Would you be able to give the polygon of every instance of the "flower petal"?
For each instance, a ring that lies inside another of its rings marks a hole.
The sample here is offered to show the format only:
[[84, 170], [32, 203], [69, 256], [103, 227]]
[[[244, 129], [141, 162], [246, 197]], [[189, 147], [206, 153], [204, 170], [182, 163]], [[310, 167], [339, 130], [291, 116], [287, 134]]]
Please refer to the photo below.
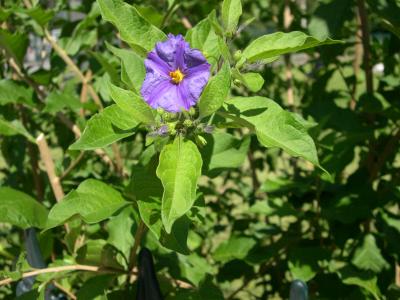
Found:
[[167, 41], [157, 43], [155, 49], [159, 57], [171, 67], [174, 71], [178, 68], [183, 68], [183, 54], [186, 48], [189, 48], [189, 44], [185, 41], [182, 35], [175, 36], [169, 33]]
[[180, 85], [181, 91], [185, 92], [181, 94], [185, 94], [187, 98], [185, 102], [188, 102], [189, 106], [190, 107], [196, 104], [203, 90], [209, 79], [210, 74], [209, 69], [205, 68], [203, 70], [199, 70], [196, 72], [187, 77], [182, 81]]
[[145, 64], [146, 72], [156, 72], [166, 77], [167, 78], [169, 78], [169, 72], [173, 70], [170, 67], [166, 62], [161, 59], [155, 51], [151, 51], [145, 60]]
[[184, 58], [185, 62], [187, 68], [192, 68], [202, 64], [208, 64], [207, 60], [206, 59], [200, 50], [188, 48], [185, 52], [184, 54]]
[[153, 72], [146, 74], [146, 77], [143, 84], [141, 89], [141, 93], [144, 99], [151, 107], [156, 108], [157, 108], [156, 103], [157, 103], [158, 95], [162, 93], [164, 89], [171, 85], [170, 80], [169, 78], [165, 78], [165, 77], [157, 73]]

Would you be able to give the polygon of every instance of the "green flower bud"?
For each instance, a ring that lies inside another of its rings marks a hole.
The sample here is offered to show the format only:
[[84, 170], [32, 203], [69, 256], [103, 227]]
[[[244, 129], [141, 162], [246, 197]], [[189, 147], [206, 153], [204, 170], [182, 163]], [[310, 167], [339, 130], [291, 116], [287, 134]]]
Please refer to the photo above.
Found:
[[195, 116], [196, 112], [196, 109], [193, 107], [192, 106], [189, 110], [189, 115], [191, 116]]
[[242, 57], [242, 52], [241, 50], [237, 50], [234, 54], [234, 58], [237, 63]]
[[207, 143], [206, 139], [200, 135], [196, 135], [195, 138], [196, 142], [199, 147], [202, 147], [206, 145]]
[[184, 120], [183, 125], [186, 127], [192, 127], [193, 126], [193, 122], [189, 119], [185, 119], [187, 120]]

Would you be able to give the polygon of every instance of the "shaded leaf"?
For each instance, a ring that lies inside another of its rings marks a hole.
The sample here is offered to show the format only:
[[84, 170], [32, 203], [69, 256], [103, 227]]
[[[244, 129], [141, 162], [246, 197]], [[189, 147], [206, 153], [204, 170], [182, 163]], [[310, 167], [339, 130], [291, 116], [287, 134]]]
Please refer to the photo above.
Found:
[[10, 223], [11, 224], [20, 227], [24, 229], [31, 227], [43, 228], [46, 223], [47, 213], [47, 209], [43, 206], [36, 200], [30, 196], [24, 193], [14, 189], [7, 187], [0, 187], [0, 222]]

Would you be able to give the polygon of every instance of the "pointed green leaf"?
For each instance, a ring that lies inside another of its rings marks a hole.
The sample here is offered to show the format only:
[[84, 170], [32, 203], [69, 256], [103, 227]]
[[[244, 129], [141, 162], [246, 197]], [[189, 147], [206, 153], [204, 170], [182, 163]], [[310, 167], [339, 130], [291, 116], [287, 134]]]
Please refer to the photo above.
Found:
[[215, 33], [213, 24], [212, 24], [215, 13], [214, 10], [208, 17], [196, 24], [193, 28], [189, 29], [186, 35], [185, 39], [188, 41], [192, 48], [196, 48], [201, 50], [203, 54], [206, 58], [213, 66], [217, 64], [220, 55], [219, 44], [218, 39], [222, 39]]
[[238, 97], [231, 99], [226, 102], [226, 107], [232, 118], [239, 118], [244, 120], [249, 123], [249, 127], [253, 126], [259, 141], [264, 147], [277, 147], [281, 148], [293, 156], [299, 156], [307, 160], [320, 167], [318, 160], [316, 148], [313, 140], [309, 135], [305, 126], [294, 117], [291, 113], [284, 110], [274, 101], [267, 98], [255, 96], [257, 97]]
[[134, 134], [133, 128], [134, 128], [139, 124], [129, 115], [115, 104], [106, 108], [101, 112], [93, 116], [87, 123], [81, 137], [73, 144], [68, 148], [72, 150], [90, 150], [105, 147], [119, 140]]
[[251, 91], [254, 92], [258, 92], [262, 87], [264, 83], [264, 79], [263, 78], [260, 74], [251, 72], [246, 73], [242, 73], [237, 69], [233, 69], [232, 72], [233, 77], [238, 80]]
[[133, 195], [137, 202], [141, 218], [146, 225], [164, 247], [185, 254], [189, 252], [187, 245], [187, 240], [189, 225], [189, 219], [185, 216], [177, 220], [172, 227], [171, 233], [169, 235], [163, 228], [161, 216], [161, 200], [163, 192], [163, 187], [159, 178], [157, 178], [153, 168], [151, 166], [147, 168], [143, 167], [135, 166], [132, 171], [132, 180], [127, 190]]
[[360, 287], [366, 290], [372, 294], [376, 299], [380, 299], [380, 291], [377, 282], [377, 278], [374, 274], [370, 272], [360, 271], [350, 265], [348, 265], [340, 269], [338, 273], [343, 283], [347, 285], [355, 285]]
[[20, 227], [24, 229], [31, 227], [43, 228], [46, 223], [47, 213], [48, 215], [47, 209], [43, 206], [37, 201], [30, 196], [20, 191], [7, 187], [0, 187], [0, 222], [9, 223], [16, 226]]
[[209, 81], [200, 97], [199, 104], [200, 116], [205, 117], [215, 112], [221, 107], [228, 96], [230, 89], [231, 80], [230, 77], [230, 68], [228, 63], [224, 63], [220, 71], [213, 77]]
[[289, 33], [278, 32], [262, 36], [250, 43], [243, 52], [243, 56], [250, 62], [271, 58], [280, 55], [288, 53], [295, 52], [318, 46], [339, 43], [341, 42], [337, 40], [333, 40], [329, 38], [321, 40], [298, 31], [294, 31]]
[[356, 249], [352, 262], [354, 265], [363, 270], [369, 270], [378, 273], [385, 269], [389, 268], [389, 265], [382, 255], [380, 249], [376, 244], [375, 237], [371, 234], [365, 235], [365, 237], [362, 245]]
[[18, 65], [21, 65], [23, 61], [25, 55], [29, 44], [28, 35], [25, 33], [17, 33], [11, 34], [11, 33], [0, 28], [0, 49], [4, 49], [8, 56], [12, 57]]
[[242, 7], [241, 0], [224, 0], [222, 6], [222, 20], [226, 29], [228, 33], [232, 33], [236, 31], [237, 25], [240, 17], [242, 13]]
[[0, 135], [4, 135], [9, 136], [17, 135], [19, 134], [25, 136], [30, 142], [35, 143], [36, 143], [35, 139], [34, 138], [25, 128], [21, 122], [17, 120], [9, 121], [6, 120], [0, 116]]
[[25, 104], [29, 106], [35, 106], [32, 100], [33, 96], [33, 92], [32, 89], [22, 86], [11, 80], [5, 79], [0, 80], [0, 105], [5, 105], [9, 103], [18, 103]]
[[250, 143], [250, 136], [247, 136], [241, 139], [235, 137], [225, 132], [217, 132], [206, 137], [207, 144], [201, 149], [203, 160], [203, 168], [208, 171], [207, 175], [212, 176], [220, 171], [227, 169], [238, 168], [242, 165], [247, 155]]
[[142, 49], [144, 52], [149, 51], [154, 47], [155, 43], [166, 39], [166, 35], [159, 29], [151, 24], [145, 19], [141, 15], [136, 8], [129, 4], [120, 0], [97, 0], [104, 20], [111, 22], [119, 30], [122, 41], [123, 40], [136, 49]]
[[242, 236], [231, 236], [229, 240], [222, 243], [218, 247], [213, 254], [213, 257], [216, 261], [225, 262], [235, 259], [244, 259], [252, 248], [257, 244], [256, 240], [250, 237]]
[[197, 182], [201, 174], [202, 160], [196, 145], [192, 141], [183, 139], [179, 136], [175, 138], [174, 142], [165, 146], [160, 155], [159, 164], [156, 172], [162, 183], [164, 188], [162, 203], [162, 209], [161, 213], [163, 223], [167, 233], [170, 233], [173, 224], [178, 218], [182, 216], [192, 207], [196, 197]]
[[149, 105], [138, 95], [133, 92], [126, 90], [120, 88], [110, 83], [110, 96], [114, 101], [122, 110], [128, 114], [135, 120], [142, 123], [149, 124], [154, 123], [154, 118], [153, 111]]
[[100, 181], [92, 179], [88, 179], [81, 183], [76, 190], [74, 190], [69, 193], [58, 203], [53, 206], [49, 213], [47, 221], [46, 228], [49, 229], [61, 225], [76, 216], [80, 217], [85, 222], [90, 224], [99, 222], [109, 217], [122, 207], [128, 204], [121, 195], [120, 193], [106, 184]]
[[133, 89], [137, 92], [139, 92], [146, 75], [144, 63], [144, 59], [131, 50], [124, 49], [120, 49], [107, 44], [107, 48], [111, 51], [121, 60], [121, 78], [124, 83], [129, 87], [127, 88]]

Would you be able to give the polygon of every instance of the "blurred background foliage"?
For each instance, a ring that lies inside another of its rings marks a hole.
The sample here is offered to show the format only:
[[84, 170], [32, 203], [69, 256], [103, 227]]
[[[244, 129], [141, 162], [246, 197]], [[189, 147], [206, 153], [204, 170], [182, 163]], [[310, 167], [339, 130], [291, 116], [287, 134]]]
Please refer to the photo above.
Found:
[[[268, 64], [255, 64], [250, 67], [261, 72], [265, 82], [258, 94], [268, 97], [304, 118], [317, 145], [321, 164], [332, 176], [327, 176], [303, 160], [292, 158], [280, 150], [261, 148], [253, 137], [242, 131], [230, 129], [212, 136], [203, 151], [206, 158], [214, 140], [223, 141], [220, 148], [210, 159], [200, 183], [206, 209], [200, 207], [196, 225], [191, 226], [187, 239], [187, 248], [176, 252], [166, 249], [148, 232], [143, 243], [153, 252], [162, 292], [167, 299], [288, 299], [290, 282], [297, 278], [307, 282], [311, 299], [400, 299], [400, 217], [399, 213], [400, 195], [400, 2], [396, 0], [285, 0], [244, 0], [239, 30], [229, 47], [242, 50], [251, 40], [265, 33], [299, 30], [321, 38], [329, 37], [342, 40], [343, 44], [332, 45], [285, 56]], [[34, 140], [42, 131], [45, 135], [63, 188], [66, 193], [88, 178], [94, 178], [110, 184], [128, 199], [131, 192], [131, 169], [149, 158], [145, 151], [145, 132], [141, 131], [101, 151], [80, 152], [68, 150], [87, 120], [101, 107], [112, 103], [108, 94], [107, 81], [120, 82], [120, 61], [110, 50], [110, 44], [125, 49], [114, 27], [102, 20], [97, 3], [92, 1], [2, 1], [0, 9], [0, 147], [0, 185], [20, 190], [39, 200], [49, 209], [56, 202]], [[67, 233], [60, 227], [38, 234], [40, 248], [46, 264], [57, 266], [74, 262], [110, 266], [121, 265], [134, 241], [137, 213], [133, 207], [118, 210], [110, 220], [91, 225], [85, 224]], [[222, 4], [218, 1], [148, 1], [130, 1], [146, 19], [166, 32], [184, 33]], [[59, 299], [128, 299], [135, 289], [135, 284], [126, 289], [122, 279], [109, 274], [70, 273], [41, 278], [39, 282], [53, 282], [53, 288], [63, 294]], [[2, 223], [0, 227], [0, 264], [2, 270], [13, 270], [26, 241], [22, 229]], [[1, 299], [15, 299], [16, 284], [0, 287]], [[232, 93], [245, 96], [255, 94], [238, 84]], [[18, 299], [36, 299], [38, 291], [32, 291], [29, 298], [26, 294]], [[7, 205], [0, 199], [1, 214], [7, 215]], [[83, 77], [69, 66], [69, 56]]]

